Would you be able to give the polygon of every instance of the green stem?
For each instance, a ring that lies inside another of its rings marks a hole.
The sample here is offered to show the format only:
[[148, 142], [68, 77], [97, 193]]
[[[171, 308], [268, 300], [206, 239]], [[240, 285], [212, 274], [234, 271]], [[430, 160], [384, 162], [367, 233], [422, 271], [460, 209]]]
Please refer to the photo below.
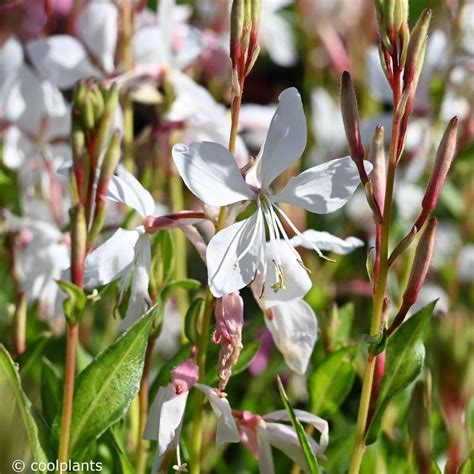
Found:
[[[64, 462], [68, 462], [71, 422], [72, 418], [74, 389], [76, 358], [76, 353], [78, 337], [78, 325], [68, 325], [67, 328], [65, 375], [63, 401], [63, 406], [61, 424], [58, 459], [60, 465]], [[64, 471], [60, 470], [61, 474]]]
[[[400, 72], [397, 68], [394, 72], [394, 112], [390, 148], [390, 152], [383, 212], [383, 221], [381, 227], [380, 266], [378, 279], [374, 297], [374, 306], [371, 327], [371, 335], [377, 335], [380, 330], [382, 318], [382, 313], [389, 267], [388, 262], [388, 250], [394, 182], [397, 164], [397, 154], [400, 131], [400, 123], [396, 113], [399, 101], [400, 79]], [[359, 472], [365, 450], [365, 438], [367, 427], [367, 421], [373, 384], [376, 358], [369, 353], [364, 375], [356, 427], [356, 434], [349, 474], [355, 474]]]
[[[124, 164], [127, 170], [133, 172], [133, 141], [134, 137], [133, 122], [133, 104], [128, 92], [125, 92], [122, 98], [124, 129], [123, 143], [124, 147]], [[124, 0], [122, 6], [122, 20], [123, 60], [125, 73], [133, 69], [132, 31], [132, 4], [131, 0]]]

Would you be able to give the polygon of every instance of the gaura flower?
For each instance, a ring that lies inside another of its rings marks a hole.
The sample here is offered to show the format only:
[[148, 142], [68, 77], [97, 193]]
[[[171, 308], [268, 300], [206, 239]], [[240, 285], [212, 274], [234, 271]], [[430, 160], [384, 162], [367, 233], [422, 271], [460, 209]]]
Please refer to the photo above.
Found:
[[[305, 374], [317, 337], [318, 325], [316, 315], [311, 307], [303, 298], [311, 288], [312, 284], [307, 272], [294, 257], [294, 253], [283, 239], [275, 242], [287, 279], [286, 287], [280, 291], [275, 292], [270, 289], [276, 284], [275, 275], [271, 272], [267, 273], [263, 292], [259, 293], [262, 286], [261, 275], [257, 275], [251, 286], [256, 300], [263, 312], [265, 323], [272, 336], [276, 346], [282, 354], [288, 367], [299, 374]], [[344, 255], [363, 245], [363, 241], [355, 237], [341, 239], [326, 232], [320, 232], [310, 229], [291, 239], [290, 244], [295, 247], [302, 246], [310, 249], [316, 247], [322, 250]], [[267, 266], [271, 265], [271, 252], [267, 251]]]
[[204, 393], [210, 402], [211, 407], [218, 419], [216, 435], [216, 444], [217, 448], [228, 442], [239, 442], [240, 438], [229, 403], [223, 394], [215, 389], [206, 385], [196, 383], [198, 379], [199, 369], [192, 359], [188, 359], [176, 367], [172, 373], [172, 382], [165, 387], [160, 387], [156, 397], [150, 409], [150, 413], [144, 433], [144, 438], [158, 441], [156, 456], [152, 472], [156, 473], [167, 472], [167, 467], [171, 462], [176, 450], [177, 464], [174, 469], [181, 472], [186, 472], [186, 464], [182, 464], [179, 446], [181, 432], [189, 390], [194, 387]]
[[[275, 447], [283, 452], [295, 463], [302, 467], [308, 473], [309, 467], [307, 463], [296, 432], [291, 426], [281, 423], [281, 421], [290, 422], [287, 410], [279, 410], [263, 416], [254, 415], [249, 412], [243, 412], [239, 418], [238, 425], [242, 443], [258, 459], [260, 474], [274, 474], [275, 470], [271, 447]], [[329, 440], [329, 429], [327, 421], [317, 416], [302, 410], [294, 410], [296, 416], [301, 422], [311, 424], [320, 432], [320, 440], [318, 444], [313, 438], [309, 437], [311, 446], [315, 454], [321, 454], [327, 447]]]
[[[293, 253], [295, 260], [301, 263], [301, 258], [291, 244], [281, 221], [282, 218], [297, 235], [302, 235], [281, 208], [280, 203], [294, 204], [311, 212], [323, 214], [333, 212], [343, 206], [349, 199], [359, 183], [357, 169], [350, 157], [340, 158], [309, 169], [292, 178], [280, 193], [273, 194], [270, 187], [274, 180], [296, 161], [305, 149], [307, 137], [306, 123], [300, 95], [294, 87], [281, 92], [278, 107], [270, 125], [266, 140], [254, 164], [244, 179], [234, 159], [223, 146], [209, 142], [194, 143], [189, 146], [182, 144], [175, 145], [172, 152], [175, 165], [188, 188], [204, 203], [211, 206], [225, 206], [239, 202], [254, 203], [256, 210], [253, 215], [218, 232], [209, 243], [207, 251], [207, 262], [209, 287], [216, 298], [238, 290], [251, 283], [259, 272], [264, 282], [267, 271], [266, 253], [270, 251], [270, 259], [276, 282], [272, 287], [275, 292], [285, 288], [287, 280], [276, 241], [281, 235]], [[266, 227], [270, 240], [269, 248], [266, 244]], [[371, 165], [366, 161], [366, 171], [370, 173]], [[307, 242], [321, 256], [320, 249]]]

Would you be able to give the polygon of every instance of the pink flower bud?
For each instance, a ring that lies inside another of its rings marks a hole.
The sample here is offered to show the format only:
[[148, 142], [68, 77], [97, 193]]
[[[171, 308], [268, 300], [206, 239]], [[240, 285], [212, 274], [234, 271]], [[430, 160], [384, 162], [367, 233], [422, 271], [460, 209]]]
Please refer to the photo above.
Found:
[[367, 181], [367, 176], [365, 172], [363, 162], [365, 154], [360, 133], [359, 116], [357, 102], [353, 83], [350, 74], [346, 71], [342, 74], [341, 83], [341, 107], [346, 136], [350, 151], [351, 158], [355, 162], [364, 185]]
[[176, 394], [180, 394], [189, 391], [192, 386], [198, 381], [199, 377], [199, 369], [192, 358], [187, 360], [178, 365], [172, 372], [172, 382], [174, 386]]
[[449, 123], [439, 145], [434, 165], [425, 193], [422, 203], [422, 208], [430, 211], [435, 208], [443, 185], [455, 154], [457, 134], [458, 117], [453, 117]]
[[220, 381], [219, 386], [220, 391], [224, 389], [231, 375], [232, 367], [238, 359], [242, 347], [242, 341], [241, 336], [243, 324], [243, 301], [238, 292], [234, 292], [216, 300], [215, 313], [217, 328], [212, 340], [216, 343], [221, 343], [221, 348], [219, 353], [218, 372]]

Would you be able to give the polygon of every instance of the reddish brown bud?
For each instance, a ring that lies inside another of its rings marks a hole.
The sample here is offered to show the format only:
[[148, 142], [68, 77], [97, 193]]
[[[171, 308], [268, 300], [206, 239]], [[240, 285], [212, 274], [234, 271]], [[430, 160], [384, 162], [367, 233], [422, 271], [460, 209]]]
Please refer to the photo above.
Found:
[[363, 184], [368, 180], [364, 170], [363, 162], [365, 153], [362, 142], [360, 131], [358, 108], [357, 103], [354, 86], [350, 74], [346, 71], [342, 74], [341, 83], [341, 107], [343, 120], [347, 139], [350, 151], [351, 157], [357, 166], [361, 177], [365, 174], [365, 180], [362, 178]]
[[241, 54], [242, 54], [241, 47], [242, 36], [244, 21], [244, 0], [233, 0], [232, 5], [231, 11], [230, 46], [231, 58], [233, 66], [239, 63]]
[[430, 211], [434, 209], [436, 205], [454, 156], [456, 147], [458, 118], [454, 116], [449, 123], [439, 145], [434, 165], [425, 193], [422, 203], [422, 208]]
[[403, 303], [410, 306], [414, 304], [426, 277], [430, 264], [434, 246], [437, 223], [437, 218], [431, 218], [418, 243], [413, 264], [407, 286], [403, 296]]

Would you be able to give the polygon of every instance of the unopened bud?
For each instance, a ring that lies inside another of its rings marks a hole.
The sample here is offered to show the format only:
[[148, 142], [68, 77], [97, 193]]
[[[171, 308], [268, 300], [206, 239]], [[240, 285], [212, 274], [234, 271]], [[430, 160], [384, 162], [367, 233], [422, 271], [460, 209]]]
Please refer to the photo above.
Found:
[[243, 301], [238, 292], [234, 292], [216, 300], [215, 313], [217, 329], [213, 336], [213, 342], [221, 344], [218, 363], [219, 387], [220, 391], [224, 389], [231, 375], [232, 367], [236, 362], [243, 346], [242, 344], [243, 310], [244, 310]]
[[242, 35], [244, 22], [244, 0], [233, 0], [232, 5], [231, 12], [230, 35], [230, 46], [231, 58], [234, 69], [239, 62], [242, 53], [241, 48]]
[[437, 218], [431, 218], [418, 243], [406, 290], [403, 295], [403, 303], [407, 305], [411, 306], [415, 303], [421, 288], [427, 275], [430, 264], [434, 246], [437, 223]]
[[454, 116], [449, 123], [444, 133], [439, 145], [435, 161], [425, 193], [422, 203], [422, 208], [431, 211], [436, 207], [438, 199], [445, 181], [455, 153], [457, 136], [457, 130], [458, 118]]
[[386, 180], [386, 165], [384, 145], [384, 129], [382, 125], [378, 125], [375, 130], [369, 154], [369, 160], [373, 165], [373, 169], [371, 175], [372, 184], [374, 197], [378, 205], [379, 209], [383, 209], [384, 203]]
[[383, 13], [385, 25], [385, 29], [388, 33], [391, 41], [394, 40], [394, 35], [396, 30], [395, 25], [395, 6], [396, 0], [384, 0], [383, 5]]
[[199, 369], [193, 359], [187, 359], [187, 360], [178, 365], [172, 372], [171, 378], [175, 389], [176, 394], [180, 394], [189, 391], [192, 386], [198, 381], [199, 377]]
[[406, 25], [408, 21], [408, 0], [396, 0], [394, 7], [394, 22], [395, 30], [399, 32], [405, 23]]
[[80, 287], [82, 287], [83, 281], [83, 272], [86, 253], [87, 231], [86, 219], [85, 217], [84, 208], [80, 202], [70, 209], [71, 231], [71, 282]]
[[388, 260], [388, 265], [391, 266], [395, 261], [411, 244], [416, 236], [418, 232], [417, 227], [413, 226], [409, 233], [401, 240], [392, 252]]
[[426, 51], [427, 36], [429, 25], [431, 18], [431, 9], [425, 9], [421, 15], [411, 33], [410, 39], [406, 56], [406, 60], [404, 72], [404, 88], [408, 87], [419, 73], [423, 64], [425, 49]]
[[358, 108], [357, 103], [354, 86], [350, 74], [346, 71], [342, 74], [341, 83], [341, 107], [344, 126], [352, 160], [355, 162], [361, 176], [365, 175], [365, 181], [363, 178], [363, 184], [367, 183], [367, 177], [365, 172], [363, 163], [365, 154], [362, 142], [360, 131]]

